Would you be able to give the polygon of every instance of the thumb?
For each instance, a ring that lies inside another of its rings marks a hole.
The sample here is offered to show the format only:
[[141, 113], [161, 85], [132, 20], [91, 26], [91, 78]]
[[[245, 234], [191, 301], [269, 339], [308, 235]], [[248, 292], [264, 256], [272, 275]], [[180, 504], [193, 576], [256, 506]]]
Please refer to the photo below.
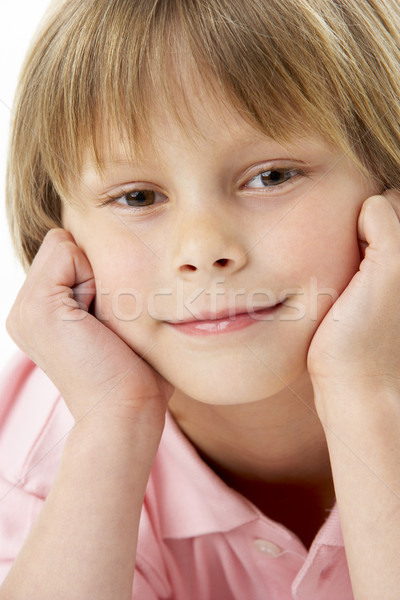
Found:
[[374, 260], [380, 262], [386, 262], [388, 258], [396, 256], [400, 251], [400, 227], [399, 220], [393, 207], [387, 198], [382, 196], [371, 196], [363, 204], [358, 221], [358, 238], [361, 246], [366, 248], [365, 255], [370, 257], [374, 256]]

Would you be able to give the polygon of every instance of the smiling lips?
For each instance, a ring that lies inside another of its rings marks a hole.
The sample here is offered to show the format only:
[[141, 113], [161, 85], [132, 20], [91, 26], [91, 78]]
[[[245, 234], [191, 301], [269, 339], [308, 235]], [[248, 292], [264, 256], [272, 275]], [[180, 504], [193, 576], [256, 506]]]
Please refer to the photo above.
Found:
[[272, 306], [250, 312], [239, 312], [231, 314], [229, 313], [218, 318], [208, 317], [189, 321], [173, 322], [167, 323], [177, 330], [188, 335], [203, 335], [227, 333], [245, 328], [259, 321], [273, 320], [275, 311], [280, 307], [282, 302]]

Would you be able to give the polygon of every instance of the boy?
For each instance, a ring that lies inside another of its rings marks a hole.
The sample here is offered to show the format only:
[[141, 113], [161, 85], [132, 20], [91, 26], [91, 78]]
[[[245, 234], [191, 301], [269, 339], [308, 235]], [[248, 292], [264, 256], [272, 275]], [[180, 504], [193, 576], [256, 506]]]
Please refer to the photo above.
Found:
[[[399, 272], [400, 227], [393, 207], [399, 205], [397, 192], [379, 194], [398, 183], [397, 72], [399, 7], [367, 3], [200, 2], [116, 2], [57, 2], [29, 56], [19, 93], [9, 176], [10, 211], [26, 263], [34, 262], [9, 318], [9, 331], [24, 351], [48, 375], [58, 391], [48, 390], [49, 403], [34, 384], [26, 362], [16, 370], [24, 382], [8, 400], [13, 407], [3, 425], [4, 438], [15, 440], [27, 396], [40, 399], [40, 434], [23, 454], [23, 473], [40, 444], [49, 450], [54, 431], [68, 433], [72, 422], [60, 406], [59, 392], [76, 421], [55, 464], [46, 467], [35, 486], [29, 476], [21, 490], [21, 506], [35, 498], [33, 513], [41, 512], [0, 591], [0, 597], [129, 598], [137, 598], [165, 598], [395, 598], [399, 585], [399, 438], [397, 284]], [[160, 444], [168, 402], [167, 426]]]

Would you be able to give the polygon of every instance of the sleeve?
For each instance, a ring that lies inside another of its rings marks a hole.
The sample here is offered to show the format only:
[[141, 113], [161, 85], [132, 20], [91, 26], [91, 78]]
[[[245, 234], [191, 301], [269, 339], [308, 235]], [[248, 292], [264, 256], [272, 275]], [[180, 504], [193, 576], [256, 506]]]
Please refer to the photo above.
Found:
[[[65, 439], [74, 425], [74, 421], [58, 391], [44, 373], [20, 352], [0, 379], [0, 585], [7, 575], [40, 512], [53, 483], [60, 462]], [[162, 538], [156, 512], [146, 498], [140, 524], [139, 543], [132, 596], [133, 600], [169, 600], [173, 598], [165, 564]]]
[[31, 528], [42, 507], [43, 500], [28, 493], [18, 485], [12, 484], [5, 479], [4, 476], [0, 475], [0, 584], [5, 579]]
[[154, 589], [145, 576], [140, 570], [136, 569], [135, 571], [134, 580], [132, 600], [158, 600], [171, 599], [173, 597], [164, 595], [159, 596]]
[[146, 493], [142, 510], [139, 531], [132, 600], [172, 600], [175, 596], [173, 593], [167, 567], [168, 559], [168, 549], [162, 538], [158, 515], [155, 509], [154, 503], [152, 484], [150, 480]]
[[73, 419], [55, 387], [47, 377], [23, 353], [18, 353], [0, 379], [0, 583], [4, 580], [32, 527], [51, 488], [61, 457], [64, 440], [73, 425]]

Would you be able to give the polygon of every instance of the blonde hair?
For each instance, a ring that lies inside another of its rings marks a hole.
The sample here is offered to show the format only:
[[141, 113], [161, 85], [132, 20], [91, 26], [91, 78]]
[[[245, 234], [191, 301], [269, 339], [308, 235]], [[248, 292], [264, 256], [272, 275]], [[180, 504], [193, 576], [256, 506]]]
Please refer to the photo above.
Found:
[[99, 159], [99, 136], [105, 125], [136, 145], [151, 129], [151, 108], [155, 98], [185, 127], [176, 106], [177, 93], [190, 109], [185, 91], [185, 74], [188, 66], [210, 90], [219, 94], [252, 125], [277, 140], [284, 140], [293, 135], [303, 135], [309, 129], [321, 134], [349, 154], [385, 187], [400, 187], [400, 3], [396, 0], [67, 0], [53, 4], [33, 42], [22, 72], [15, 102], [7, 182], [8, 213], [17, 251], [24, 264], [29, 266], [48, 228], [61, 225], [61, 202], [71, 180], [79, 175], [84, 153], [88, 149]]

